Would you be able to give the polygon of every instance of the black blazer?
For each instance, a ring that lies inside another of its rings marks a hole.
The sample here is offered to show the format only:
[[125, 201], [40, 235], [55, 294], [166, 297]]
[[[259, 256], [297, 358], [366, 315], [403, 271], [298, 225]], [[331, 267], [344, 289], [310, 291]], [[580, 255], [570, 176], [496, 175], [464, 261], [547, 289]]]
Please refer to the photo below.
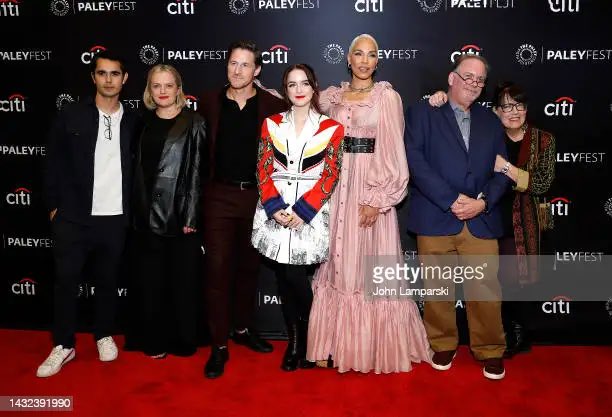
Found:
[[[99, 112], [92, 97], [81, 102], [69, 104], [60, 112], [48, 134], [47, 155], [45, 163], [44, 182], [45, 203], [49, 211], [57, 209], [57, 217], [80, 224], [90, 224], [93, 192], [95, 151], [98, 133]], [[135, 140], [140, 132], [140, 117], [124, 108], [124, 112], [120, 126], [120, 136], [123, 212], [127, 223], [130, 213], [130, 198]]]
[[164, 236], [174, 236], [181, 233], [182, 226], [198, 229], [200, 224], [201, 164], [201, 151], [206, 142], [206, 122], [201, 116], [185, 107], [178, 116], [175, 123], [168, 132], [158, 164], [157, 172], [150, 195], [146, 190], [141, 160], [142, 140], [147, 131], [149, 121], [153, 116], [152, 112], [145, 116], [145, 123], [137, 150], [133, 197], [134, 227], [138, 230], [149, 230], [156, 234]]

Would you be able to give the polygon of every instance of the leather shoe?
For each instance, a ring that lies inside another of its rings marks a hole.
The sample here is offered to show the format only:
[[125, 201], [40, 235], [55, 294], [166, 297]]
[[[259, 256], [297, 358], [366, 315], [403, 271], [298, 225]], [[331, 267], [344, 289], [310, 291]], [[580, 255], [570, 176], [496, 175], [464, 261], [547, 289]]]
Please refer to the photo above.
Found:
[[228, 347], [220, 348], [213, 345], [210, 356], [205, 366], [204, 371], [206, 378], [212, 379], [220, 377], [224, 372], [224, 364], [228, 361], [229, 357]]
[[253, 333], [252, 334], [247, 328], [246, 331], [242, 333], [235, 331], [232, 338], [235, 343], [245, 346], [250, 349], [256, 352], [261, 353], [269, 353], [273, 351], [272, 345], [261, 338], [257, 334]]

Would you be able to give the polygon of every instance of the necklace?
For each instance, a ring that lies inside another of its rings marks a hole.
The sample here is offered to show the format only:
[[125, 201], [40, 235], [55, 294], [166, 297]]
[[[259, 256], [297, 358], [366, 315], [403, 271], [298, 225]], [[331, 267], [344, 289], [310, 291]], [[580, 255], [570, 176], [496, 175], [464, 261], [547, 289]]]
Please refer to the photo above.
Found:
[[369, 86], [361, 88], [356, 88], [354, 87], [349, 83], [348, 87], [351, 92], [359, 92], [357, 93], [367, 92], [371, 90], [374, 86], [375, 85], [373, 81], [372, 82]]

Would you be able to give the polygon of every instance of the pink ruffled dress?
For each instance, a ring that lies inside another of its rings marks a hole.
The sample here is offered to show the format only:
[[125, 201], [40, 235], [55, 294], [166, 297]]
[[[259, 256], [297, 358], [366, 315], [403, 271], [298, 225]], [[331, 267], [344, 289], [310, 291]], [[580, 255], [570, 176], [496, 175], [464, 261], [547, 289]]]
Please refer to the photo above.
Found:
[[[417, 305], [411, 300], [366, 299], [365, 292], [364, 257], [368, 255], [396, 256], [399, 262], [403, 260], [395, 205], [405, 197], [407, 191], [408, 171], [403, 142], [404, 120], [401, 98], [388, 82], [377, 82], [366, 100], [360, 101], [347, 101], [341, 98], [349, 83], [342, 83], [341, 87], [330, 87], [321, 93], [321, 109], [344, 126], [346, 136], [376, 139], [374, 153], [343, 153], [340, 182], [330, 200], [330, 257], [316, 272], [313, 283], [314, 299], [310, 315], [307, 360], [327, 360], [330, 354], [339, 372], [353, 371], [383, 373], [411, 371], [413, 362], [430, 361], [431, 351]], [[380, 214], [372, 228], [361, 228], [358, 224], [358, 210], [360, 203], [380, 208]]]

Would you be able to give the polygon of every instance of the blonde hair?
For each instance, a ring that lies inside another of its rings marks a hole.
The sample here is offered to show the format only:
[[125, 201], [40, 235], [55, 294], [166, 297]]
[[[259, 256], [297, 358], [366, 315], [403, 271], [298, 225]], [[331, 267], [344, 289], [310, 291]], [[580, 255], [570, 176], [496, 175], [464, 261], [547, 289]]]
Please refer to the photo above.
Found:
[[178, 71], [173, 66], [165, 64], [158, 64], [150, 69], [147, 76], [147, 82], [143, 96], [143, 102], [147, 109], [152, 110], [156, 109], [157, 105], [154, 101], [151, 92], [151, 80], [154, 73], [161, 72], [168, 72], [173, 75], [176, 84], [178, 88], [178, 92], [175, 105], [181, 110], [186, 104], [186, 100], [182, 86], [182, 79]]
[[376, 40], [372, 35], [363, 33], [357, 36], [353, 39], [349, 47], [349, 49], [348, 54], [352, 53], [354, 49], [357, 42], [362, 39], [368, 39], [373, 42], [374, 45], [377, 53], [379, 48]]

